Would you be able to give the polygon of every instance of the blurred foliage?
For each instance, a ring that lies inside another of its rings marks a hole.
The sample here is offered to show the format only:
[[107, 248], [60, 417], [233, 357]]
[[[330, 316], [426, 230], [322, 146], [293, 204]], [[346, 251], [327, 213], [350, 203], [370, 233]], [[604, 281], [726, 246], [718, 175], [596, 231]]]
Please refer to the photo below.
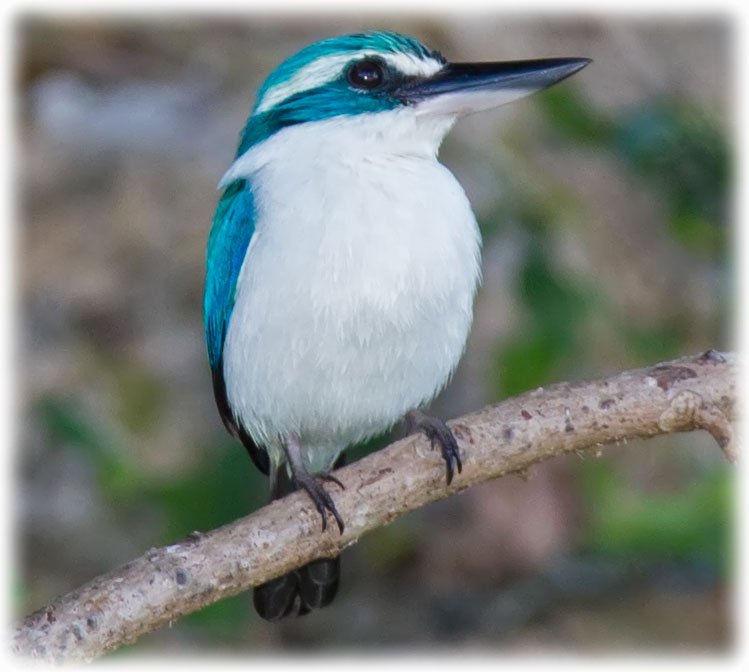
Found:
[[543, 235], [538, 232], [529, 243], [529, 250], [517, 278], [517, 294], [523, 302], [527, 318], [523, 325], [522, 332], [504, 341], [496, 358], [497, 366], [498, 395], [503, 398], [515, 395], [559, 377], [562, 362], [571, 362], [579, 359], [578, 354], [583, 345], [580, 328], [593, 300], [592, 294], [574, 283], [570, 278], [555, 271]]
[[119, 395], [115, 412], [117, 417], [123, 424], [134, 432], [140, 433], [148, 431], [155, 427], [159, 420], [163, 415], [168, 394], [165, 383], [144, 367], [138, 367], [129, 362], [124, 361], [112, 362], [110, 357], [108, 368], [117, 379], [117, 388]]
[[108, 429], [83, 406], [64, 398], [48, 397], [38, 402], [32, 412], [48, 432], [51, 443], [81, 453], [95, 467], [100, 493], [126, 512], [127, 508], [139, 506], [147, 500], [163, 513], [165, 522], [159, 543], [169, 543], [196, 530], [209, 530], [242, 516], [266, 502], [267, 498], [266, 478], [253, 468], [243, 450], [227, 437], [224, 443], [201, 452], [205, 458], [185, 473], [160, 477], [134, 463], [131, 458], [132, 453], [122, 448], [122, 441], [113, 430]]
[[[513, 334], [499, 343], [494, 356], [493, 390], [502, 399], [546, 383], [581, 374], [589, 360], [590, 321], [601, 316], [636, 361], [647, 363], [683, 355], [691, 333], [687, 315], [657, 319], [650, 323], [635, 323], [618, 314], [592, 281], [557, 265], [553, 249], [554, 231], [566, 225], [570, 196], [547, 189], [544, 197], [520, 183], [498, 205], [491, 219], [516, 223], [527, 235], [513, 294], [520, 303], [523, 317]], [[581, 97], [573, 85], [548, 90], [536, 99], [548, 129], [570, 145], [607, 154], [632, 174], [663, 204], [668, 235], [690, 254], [710, 260], [718, 269], [728, 267], [730, 162], [727, 139], [717, 122], [685, 101], [656, 99], [612, 115], [601, 112]], [[606, 460], [585, 460], [577, 468], [588, 519], [580, 550], [625, 561], [706, 563], [716, 571], [725, 572], [731, 547], [732, 476], [725, 468], [703, 473], [679, 492], [640, 493]], [[721, 313], [725, 298], [717, 297], [716, 312]]]
[[688, 101], [676, 99], [653, 99], [610, 116], [598, 110], [587, 101], [583, 101], [573, 86], [553, 88], [537, 98], [550, 126], [569, 140], [611, 153], [627, 166], [648, 188], [656, 190], [668, 209], [667, 222], [675, 239], [695, 254], [716, 258], [725, 255], [728, 239], [728, 194], [730, 187], [730, 160], [727, 140], [717, 121]]
[[[583, 99], [573, 85], [550, 89], [535, 98], [549, 129], [570, 143], [609, 154], [641, 180], [644, 188], [653, 190], [666, 206], [669, 234], [690, 252], [727, 266], [730, 173], [728, 144], [720, 125], [707, 114], [682, 101], [656, 99], [610, 116]], [[503, 339], [496, 351], [493, 384], [496, 395], [505, 398], [584, 369], [589, 320], [600, 314], [617, 330], [627, 351], [643, 362], [673, 357], [682, 352], [689, 333], [689, 325], [673, 318], [643, 326], [617, 315], [607, 300], [590, 281], [555, 266], [551, 233], [563, 225], [570, 206], [570, 197], [551, 188], [543, 196], [517, 183], [509, 196], [498, 204], [490, 219], [494, 221], [515, 221], [529, 235], [514, 292], [526, 316], [513, 336]], [[481, 226], [485, 234], [494, 232], [491, 226]]]
[[121, 450], [120, 441], [91, 419], [74, 400], [64, 398], [47, 397], [38, 400], [32, 409], [32, 413], [47, 432], [52, 443], [80, 453], [94, 466], [101, 491], [114, 500], [130, 499], [141, 491], [145, 482], [137, 472], [137, 468], [126, 459], [127, 451]]
[[645, 493], [635, 490], [610, 463], [600, 460], [585, 460], [579, 470], [579, 480], [589, 518], [582, 545], [586, 551], [643, 562], [654, 561], [691, 562], [705, 563], [718, 571], [725, 572], [729, 567], [733, 521], [734, 480], [726, 468], [720, 468], [700, 475], [687, 487], [676, 492]]

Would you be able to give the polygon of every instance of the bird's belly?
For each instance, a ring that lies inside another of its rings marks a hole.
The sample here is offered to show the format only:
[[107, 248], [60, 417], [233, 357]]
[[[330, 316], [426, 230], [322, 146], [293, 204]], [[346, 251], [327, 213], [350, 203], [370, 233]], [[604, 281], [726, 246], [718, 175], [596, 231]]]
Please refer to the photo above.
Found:
[[424, 223], [423, 214], [402, 206], [393, 210], [387, 219], [378, 211], [368, 213], [375, 219], [356, 229], [336, 220], [335, 210], [320, 230], [308, 232], [305, 241], [260, 234], [252, 244], [240, 280], [224, 348], [224, 367], [228, 398], [235, 415], [255, 439], [281, 462], [280, 438], [289, 433], [297, 433], [308, 454], [308, 469], [328, 469], [343, 448], [386, 430], [408, 410], [428, 402], [442, 388], [460, 358], [471, 323], [473, 297], [478, 279], [478, 239], [474, 220], [466, 201], [455, 204], [445, 213], [446, 221]]
[[[225, 363], [230, 403], [255, 439], [264, 445], [275, 444], [280, 436], [293, 432], [300, 436], [303, 446], [314, 446], [317, 451], [328, 446], [333, 460], [343, 448], [387, 429], [408, 410], [429, 401], [444, 385], [461, 355], [470, 324], [466, 309], [472, 296], [453, 296], [439, 306], [401, 306], [403, 311], [386, 311], [363, 304], [356, 310], [345, 309], [340, 313], [324, 318], [306, 311], [268, 316], [256, 329], [244, 331], [238, 338], [228, 339]], [[412, 311], [407, 321], [402, 313]]]

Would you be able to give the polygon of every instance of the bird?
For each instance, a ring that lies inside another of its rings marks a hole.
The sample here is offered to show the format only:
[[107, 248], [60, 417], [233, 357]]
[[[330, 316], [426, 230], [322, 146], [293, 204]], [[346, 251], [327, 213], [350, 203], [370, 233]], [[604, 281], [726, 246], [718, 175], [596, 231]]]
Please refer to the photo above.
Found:
[[[591, 62], [585, 58], [552, 58], [503, 62], [453, 63], [415, 38], [392, 32], [374, 31], [328, 38], [306, 47], [280, 64], [260, 86], [232, 163], [219, 182], [220, 196], [207, 244], [204, 302], [204, 326], [215, 399], [223, 424], [245, 447], [258, 470], [269, 476], [271, 500], [303, 489], [321, 516], [323, 531], [331, 515], [342, 534], [345, 526], [330, 492], [344, 485], [330, 472], [344, 461], [346, 449], [385, 432], [405, 418], [408, 433], [423, 432], [444, 458], [448, 485], [462, 467], [460, 448], [446, 423], [423, 410], [447, 383], [463, 353], [472, 322], [473, 302], [481, 277], [479, 228], [465, 192], [450, 170], [438, 160], [439, 144], [460, 116], [498, 106], [561, 81]], [[329, 605], [338, 590], [339, 557], [324, 558], [254, 588], [254, 604], [260, 617], [273, 621]]]

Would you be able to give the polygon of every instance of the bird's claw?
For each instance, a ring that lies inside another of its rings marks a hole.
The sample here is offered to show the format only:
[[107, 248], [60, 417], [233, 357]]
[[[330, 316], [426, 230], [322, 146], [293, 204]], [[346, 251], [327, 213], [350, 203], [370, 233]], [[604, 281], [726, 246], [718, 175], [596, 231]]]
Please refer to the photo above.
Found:
[[296, 474], [293, 479], [296, 486], [306, 492], [312, 500], [322, 519], [322, 530], [325, 531], [327, 526], [327, 510], [331, 513], [335, 519], [341, 534], [344, 532], [344, 524], [342, 518], [338, 512], [332, 499], [320, 482], [321, 480], [333, 482], [344, 489], [343, 485], [338, 479], [328, 472], [322, 472], [315, 474]]
[[460, 454], [460, 449], [452, 432], [445, 422], [438, 418], [427, 415], [420, 411], [410, 411], [406, 416], [408, 434], [423, 432], [429, 440], [433, 450], [437, 443], [440, 447], [441, 453], [446, 465], [447, 484], [451, 484], [454, 474], [454, 465], [457, 466], [458, 473], [462, 472], [462, 464]]

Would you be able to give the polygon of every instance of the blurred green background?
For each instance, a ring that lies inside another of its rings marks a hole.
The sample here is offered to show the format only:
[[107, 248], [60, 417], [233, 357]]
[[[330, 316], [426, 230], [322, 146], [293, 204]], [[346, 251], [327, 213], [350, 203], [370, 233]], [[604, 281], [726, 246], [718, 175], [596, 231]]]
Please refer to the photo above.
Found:
[[[731, 173], [732, 25], [723, 17], [633, 19], [618, 16], [418, 15], [247, 16], [88, 18], [21, 17], [16, 23], [19, 157], [22, 425], [17, 458], [15, 612], [20, 615], [153, 547], [240, 517], [266, 502], [267, 485], [238, 444], [225, 434], [214, 406], [201, 324], [204, 247], [217, 197], [216, 184], [231, 161], [257, 86], [282, 59], [319, 38], [369, 29], [392, 29], [416, 36], [454, 60], [492, 60], [562, 56], [590, 56], [595, 62], [568, 82], [517, 103], [459, 121], [440, 154], [466, 188], [484, 233], [484, 281], [466, 354], [453, 381], [432, 409], [448, 418], [547, 382], [596, 376], [732, 343]], [[732, 644], [732, 474], [709, 436], [695, 433], [607, 448], [602, 455], [560, 458], [533, 468], [530, 479], [504, 478], [409, 514], [345, 551], [340, 595], [331, 607], [295, 621], [269, 625], [255, 617], [249, 593], [227, 600], [149, 636], [115, 656], [144, 652], [267, 652], [300, 648], [357, 650], [363, 647], [445, 647], [503, 651], [727, 650]]]

